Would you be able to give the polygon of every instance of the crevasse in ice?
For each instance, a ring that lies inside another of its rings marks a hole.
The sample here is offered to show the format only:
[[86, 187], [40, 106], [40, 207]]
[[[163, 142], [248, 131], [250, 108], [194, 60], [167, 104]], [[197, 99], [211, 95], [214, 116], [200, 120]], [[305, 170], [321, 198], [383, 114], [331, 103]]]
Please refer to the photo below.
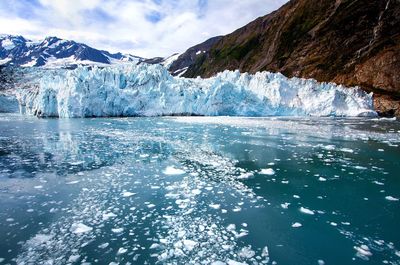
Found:
[[80, 67], [74, 70], [45, 72], [40, 79], [40, 86], [35, 90], [22, 90], [18, 92], [17, 97], [23, 111], [37, 116], [74, 117], [131, 116], [190, 115], [204, 115], [217, 116], [221, 115], [238, 116], [266, 116], [277, 115], [300, 116], [308, 115], [315, 116], [374, 116], [372, 93], [368, 94], [357, 88], [348, 88], [330, 83], [319, 83], [315, 80], [296, 78], [287, 78], [280, 73], [260, 72], [253, 75], [236, 71], [225, 71], [207, 79], [198, 78], [190, 79], [172, 77], [165, 68], [159, 65], [140, 64], [120, 67], [92, 68]]

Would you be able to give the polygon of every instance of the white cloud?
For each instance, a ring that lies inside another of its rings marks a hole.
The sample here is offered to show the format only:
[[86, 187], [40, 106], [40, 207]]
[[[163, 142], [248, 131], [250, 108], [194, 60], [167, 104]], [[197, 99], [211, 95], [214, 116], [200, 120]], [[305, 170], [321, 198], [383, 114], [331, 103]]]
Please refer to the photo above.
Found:
[[118, 51], [127, 52], [145, 57], [164, 56], [183, 51], [190, 47], [203, 41], [210, 37], [229, 33], [239, 27], [243, 26], [257, 17], [269, 13], [284, 4], [287, 0], [207, 0], [84, 0], [11, 0], [0, 3], [0, 33], [17, 34], [35, 38], [42, 38], [46, 36], [56, 36], [86, 43], [96, 48], [109, 50], [114, 52]]

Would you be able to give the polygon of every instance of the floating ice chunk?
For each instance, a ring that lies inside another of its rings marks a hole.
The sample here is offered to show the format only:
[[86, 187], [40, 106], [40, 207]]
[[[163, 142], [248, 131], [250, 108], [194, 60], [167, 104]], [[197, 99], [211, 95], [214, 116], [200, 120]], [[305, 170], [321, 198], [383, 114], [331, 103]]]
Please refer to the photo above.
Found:
[[327, 145], [322, 147], [326, 150], [331, 150], [329, 151], [334, 150], [335, 150], [336, 146], [334, 145]]
[[73, 225], [72, 223], [71, 229], [72, 233], [78, 234], [85, 233], [89, 232], [93, 230], [93, 228], [82, 223], [74, 223]]
[[236, 225], [234, 224], [229, 224], [226, 229], [229, 231], [233, 231], [236, 230]]
[[13, 222], [15, 220], [12, 218], [7, 218], [6, 221], [9, 222]]
[[159, 241], [161, 244], [167, 244], [168, 243], [168, 239], [164, 238], [160, 238]]
[[210, 264], [212, 265], [226, 265], [226, 263], [221, 261], [215, 261]]
[[209, 204], [209, 207], [217, 210], [220, 209], [220, 204]]
[[160, 248], [160, 245], [156, 243], [154, 243], [148, 248], [151, 249], [155, 249]]
[[298, 222], [296, 222], [292, 224], [293, 229], [294, 228], [298, 228], [302, 226], [302, 224]]
[[181, 175], [187, 173], [184, 170], [176, 168], [172, 166], [169, 166], [162, 172], [166, 175]]
[[66, 182], [67, 186], [68, 185], [76, 184], [80, 182], [81, 181], [78, 180], [74, 181]]
[[103, 213], [103, 217], [102, 215], [103, 220], [108, 220], [108, 219], [116, 217], [117, 215], [111, 212], [109, 213]]
[[44, 234], [38, 234], [34, 236], [31, 240], [34, 245], [39, 245], [44, 244], [50, 241], [53, 237], [52, 235]]
[[377, 185], [382, 185], [380, 186], [384, 185], [384, 183], [377, 181], [373, 181], [373, 183]]
[[247, 263], [239, 262], [234, 260], [228, 259], [227, 262], [228, 265], [247, 265]]
[[248, 179], [254, 176], [254, 173], [250, 172], [245, 172], [247, 173], [243, 173], [236, 178], [238, 179]]
[[182, 230], [180, 230], [179, 232], [178, 230], [177, 236], [180, 238], [184, 237], [186, 235], [186, 231]]
[[391, 201], [399, 201], [399, 198], [398, 198], [391, 196], [386, 196], [385, 199]]
[[318, 260], [318, 265], [325, 265], [325, 262], [322, 260]]
[[201, 194], [201, 190], [199, 189], [194, 189], [190, 192], [192, 192], [192, 194], [197, 195]]
[[129, 250], [127, 249], [122, 247], [118, 249], [117, 255], [121, 255], [127, 252]]
[[248, 247], [244, 247], [239, 251], [238, 255], [243, 258], [248, 259], [249, 259], [255, 256], [255, 251], [252, 250], [250, 246], [246, 246]]
[[191, 251], [195, 248], [198, 243], [196, 241], [190, 240], [183, 240], [183, 244], [186, 250]]
[[259, 173], [265, 175], [274, 175], [275, 173], [275, 171], [271, 168], [267, 168], [265, 169], [261, 169]]
[[314, 211], [303, 207], [300, 207], [300, 211], [305, 214], [312, 215], [316, 214], [315, 213]]
[[354, 150], [349, 148], [341, 148], [340, 151], [350, 153], [354, 153]]
[[365, 170], [368, 168], [366, 167], [360, 166], [356, 166], [353, 168], [360, 170]]
[[268, 246], [265, 246], [262, 251], [261, 256], [264, 257], [268, 257], [269, 255], [269, 251]]
[[331, 225], [336, 227], [338, 224], [334, 222], [330, 222], [330, 226]]
[[357, 251], [356, 256], [364, 260], [369, 260], [369, 257], [373, 255], [372, 254], [368, 246], [363, 244], [364, 245], [358, 246], [360, 247], [356, 246], [353, 248]]
[[327, 181], [327, 179], [323, 177], [319, 177], [318, 180], [319, 181], [323, 182]]
[[281, 204], [281, 207], [284, 209], [288, 209], [288, 208], [290, 204], [291, 203], [286, 203], [288, 202]]
[[231, 210], [234, 212], [239, 212], [243, 209], [241, 207], [237, 206], [236, 205], [234, 209]]
[[38, 185], [33, 187], [36, 189], [42, 189], [44, 187], [42, 185]]
[[73, 263], [77, 262], [79, 260], [80, 256], [81, 255], [71, 255], [68, 260], [68, 262]]
[[190, 202], [190, 200], [188, 199], [178, 199], [174, 202], [178, 205], [178, 207], [182, 209], [187, 208]]
[[122, 194], [123, 197], [130, 197], [136, 194], [136, 193], [131, 192], [127, 191], [124, 191]]
[[124, 228], [113, 228], [110, 230], [114, 233], [122, 233], [124, 230]]
[[102, 243], [104, 244], [100, 244], [98, 247], [98, 248], [103, 249], [107, 248], [109, 245], [109, 243]]

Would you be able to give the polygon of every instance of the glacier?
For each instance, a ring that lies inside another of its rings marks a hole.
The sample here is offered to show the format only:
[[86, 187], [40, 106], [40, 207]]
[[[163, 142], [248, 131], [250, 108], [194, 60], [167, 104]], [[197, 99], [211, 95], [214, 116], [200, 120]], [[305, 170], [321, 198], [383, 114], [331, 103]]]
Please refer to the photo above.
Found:
[[16, 95], [20, 108], [23, 113], [44, 117], [60, 117], [64, 118], [85, 117], [151, 116], [174, 115], [229, 116], [368, 116], [376, 116], [373, 106], [373, 95], [367, 93], [356, 87], [349, 88], [331, 83], [320, 83], [312, 79], [288, 78], [279, 73], [259, 72], [254, 75], [237, 71], [225, 71], [207, 79], [198, 78], [192, 79], [171, 76], [166, 68], [160, 65], [143, 64], [98, 68], [79, 67], [73, 70], [61, 70], [43, 71], [37, 85], [32, 89], [19, 89]]
[[9, 113], [18, 112], [19, 110], [19, 104], [16, 98], [12, 95], [4, 94], [0, 94], [0, 113]]

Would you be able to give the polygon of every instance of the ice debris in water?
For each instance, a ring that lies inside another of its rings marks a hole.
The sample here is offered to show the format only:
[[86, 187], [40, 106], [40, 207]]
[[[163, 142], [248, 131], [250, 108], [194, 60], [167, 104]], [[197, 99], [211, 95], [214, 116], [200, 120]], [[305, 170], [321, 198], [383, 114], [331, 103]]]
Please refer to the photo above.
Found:
[[21, 90], [16, 95], [23, 112], [39, 116], [72, 117], [116, 116], [139, 116], [184, 115], [190, 114], [214, 116], [224, 115], [235, 116], [269, 116], [273, 115], [298, 116], [376, 116], [373, 106], [372, 93], [368, 94], [357, 88], [349, 88], [331, 83], [320, 83], [314, 80], [297, 78], [288, 78], [279, 73], [259, 72], [253, 75], [236, 71], [225, 71], [207, 79], [198, 78], [194, 79], [176, 78], [170, 75], [165, 67], [158, 65], [150, 65], [144, 64], [117, 67], [93, 68], [78, 67], [74, 70], [63, 70], [43, 71], [39, 77], [39, 87]]
[[391, 201], [399, 201], [399, 198], [398, 198], [391, 196], [386, 196], [385, 199]]
[[359, 246], [355, 246], [354, 249], [357, 251], [356, 256], [364, 260], [369, 260], [369, 257], [373, 255], [372, 254], [368, 246], [363, 244], [364, 245]]
[[82, 223], [73, 223], [71, 227], [71, 231], [76, 234], [86, 233], [92, 231], [93, 228], [86, 225]]
[[260, 170], [260, 174], [267, 175], [274, 175], [275, 173], [275, 171], [271, 168], [265, 168], [267, 169], [262, 169]]
[[316, 214], [315, 213], [315, 212], [309, 209], [302, 207], [300, 207], [300, 211], [305, 214], [312, 215]]
[[341, 148], [340, 150], [343, 152], [350, 153], [354, 153], [354, 150], [349, 148]]
[[123, 197], [130, 197], [136, 194], [137, 193], [133, 193], [128, 191], [124, 191], [122, 194]]
[[298, 222], [296, 222], [292, 224], [293, 229], [294, 228], [298, 228], [302, 226], [302, 224]]
[[169, 166], [162, 172], [166, 175], [180, 175], [185, 174], [185, 171], [181, 169], [176, 168], [172, 166]]

